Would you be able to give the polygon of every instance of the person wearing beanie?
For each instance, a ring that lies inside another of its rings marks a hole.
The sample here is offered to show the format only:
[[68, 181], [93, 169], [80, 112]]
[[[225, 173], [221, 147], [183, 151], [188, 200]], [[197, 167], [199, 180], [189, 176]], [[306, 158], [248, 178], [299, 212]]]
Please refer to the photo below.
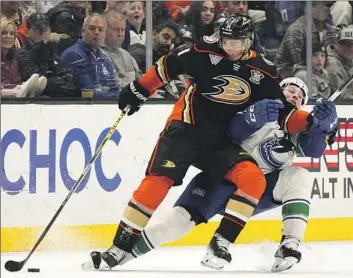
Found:
[[[312, 89], [309, 88], [309, 98], [316, 99], [321, 97], [328, 98], [331, 93], [331, 88], [329, 82], [329, 77], [327, 72], [325, 69], [327, 55], [325, 47], [321, 44], [313, 44], [312, 51]], [[293, 69], [294, 76], [298, 78], [307, 83], [307, 76], [306, 53], [306, 48], [304, 48], [303, 55], [303, 62], [298, 64], [294, 65], [294, 71]]]
[[[293, 23], [289, 26], [278, 50], [274, 62], [277, 67], [278, 71], [282, 78], [292, 76], [294, 65], [302, 62], [302, 52], [305, 51], [306, 33], [306, 27], [308, 23], [306, 20], [306, 14], [300, 17]], [[312, 36], [313, 44], [320, 43], [326, 47], [331, 44], [336, 44], [336, 36], [337, 30], [327, 23], [330, 12], [331, 1], [312, 1]]]
[[[329, 77], [330, 84], [333, 91], [334, 91], [344, 84], [353, 74], [353, 27], [344, 28], [338, 33], [337, 38], [337, 45], [330, 45], [327, 49], [328, 56], [327, 61], [327, 67], [326, 67]], [[349, 86], [346, 90], [344, 90], [340, 96], [340, 99], [353, 99], [353, 86]]]

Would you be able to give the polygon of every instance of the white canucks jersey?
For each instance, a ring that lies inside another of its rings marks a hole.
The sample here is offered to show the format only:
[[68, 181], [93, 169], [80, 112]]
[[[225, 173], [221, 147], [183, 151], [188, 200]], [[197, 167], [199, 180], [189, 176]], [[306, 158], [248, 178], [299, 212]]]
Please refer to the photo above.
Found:
[[272, 122], [266, 124], [259, 130], [242, 142], [241, 146], [245, 150], [255, 159], [262, 171], [266, 174], [276, 170], [283, 169], [291, 165], [296, 154], [297, 140], [298, 136], [294, 136], [291, 138], [283, 131], [277, 123]]

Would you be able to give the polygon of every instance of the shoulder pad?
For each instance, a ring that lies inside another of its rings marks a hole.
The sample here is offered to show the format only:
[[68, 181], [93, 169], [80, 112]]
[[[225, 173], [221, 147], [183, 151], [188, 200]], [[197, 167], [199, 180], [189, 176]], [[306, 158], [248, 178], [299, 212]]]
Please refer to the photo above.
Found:
[[269, 77], [273, 79], [277, 79], [279, 77], [278, 74], [277, 69], [273, 62], [270, 61], [265, 58], [263, 54], [259, 54], [257, 53], [256, 57], [254, 57], [248, 60], [248, 63], [250, 67], [252, 67], [256, 68], [260, 71], [265, 74]]

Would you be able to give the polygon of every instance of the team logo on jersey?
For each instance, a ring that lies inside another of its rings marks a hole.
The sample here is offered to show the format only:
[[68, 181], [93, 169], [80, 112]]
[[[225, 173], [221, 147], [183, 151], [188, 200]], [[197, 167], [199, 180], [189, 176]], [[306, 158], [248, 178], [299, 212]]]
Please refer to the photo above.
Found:
[[197, 195], [201, 197], [204, 197], [206, 193], [205, 190], [202, 189], [198, 187], [197, 187], [193, 189], [192, 192], [193, 195]]
[[229, 75], [222, 75], [212, 78], [220, 84], [212, 85], [216, 90], [215, 92], [203, 93], [204, 96], [213, 101], [221, 103], [230, 104], [235, 104], [233, 105], [241, 104], [247, 101], [251, 94], [251, 90], [250, 86], [247, 81], [246, 81], [241, 78], [235, 76]]
[[260, 81], [264, 78], [264, 75], [260, 72], [257, 70], [251, 70], [251, 77], [249, 78], [249, 82], [250, 81], [255, 84], [258, 85], [260, 85]]
[[176, 167], [175, 163], [169, 160], [163, 160], [161, 166], [165, 168], [174, 168]]
[[220, 56], [215, 55], [211, 54], [209, 54], [210, 60], [212, 65], [217, 65], [222, 59], [222, 57]]
[[[288, 160], [293, 151], [293, 146], [290, 141], [283, 138], [270, 137], [260, 143], [259, 147], [259, 151], [261, 158], [266, 165], [273, 170], [280, 169]], [[282, 158], [281, 161], [275, 157]]]

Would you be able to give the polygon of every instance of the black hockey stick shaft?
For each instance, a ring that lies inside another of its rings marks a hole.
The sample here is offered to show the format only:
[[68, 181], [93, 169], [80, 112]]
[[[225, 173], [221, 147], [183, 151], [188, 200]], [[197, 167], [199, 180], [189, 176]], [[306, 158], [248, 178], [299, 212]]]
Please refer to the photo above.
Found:
[[339, 88], [328, 98], [328, 102], [329, 101], [333, 102], [342, 92], [344, 90], [350, 85], [353, 80], [353, 76], [351, 77], [349, 78], [351, 79], [349, 79]]
[[119, 123], [123, 118], [126, 114], [130, 108], [126, 108], [119, 116], [111, 128], [93, 156], [74, 185], [71, 189], [67, 196], [62, 203], [42, 233], [26, 258], [22, 261], [18, 262], [10, 260], [5, 263], [5, 269], [11, 272], [15, 272], [21, 270], [26, 262], [27, 262], [33, 253], [37, 248], [40, 244], [48, 232], [68, 201], [72, 195], [76, 190], [81, 183], [83, 179], [91, 168], [93, 164], [101, 152], [103, 148], [106, 143], [111, 137], [115, 131]]

